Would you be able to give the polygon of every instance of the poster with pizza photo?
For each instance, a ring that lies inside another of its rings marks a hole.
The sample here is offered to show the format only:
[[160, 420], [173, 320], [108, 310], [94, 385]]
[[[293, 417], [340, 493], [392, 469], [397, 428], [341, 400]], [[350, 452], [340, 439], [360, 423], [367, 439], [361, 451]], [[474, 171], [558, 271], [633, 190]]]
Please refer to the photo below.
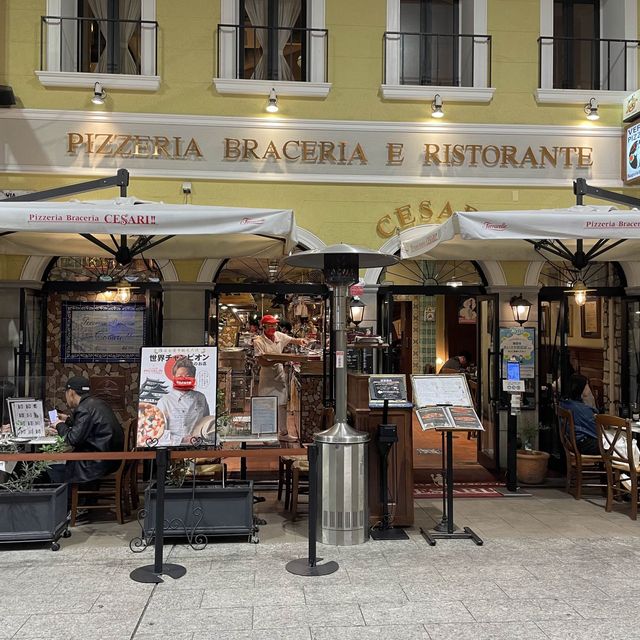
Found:
[[203, 438], [209, 442], [215, 442], [217, 347], [195, 346], [191, 347], [145, 347], [141, 349], [141, 364], [138, 415], [137, 443], [139, 447], [189, 445], [194, 438]]

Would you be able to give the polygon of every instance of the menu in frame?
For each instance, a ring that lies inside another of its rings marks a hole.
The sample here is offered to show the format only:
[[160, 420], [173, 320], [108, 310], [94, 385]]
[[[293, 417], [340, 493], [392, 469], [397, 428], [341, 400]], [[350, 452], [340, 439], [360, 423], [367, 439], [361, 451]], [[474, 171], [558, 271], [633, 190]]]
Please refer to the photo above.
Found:
[[251, 398], [251, 431], [252, 435], [269, 434], [277, 433], [278, 404], [276, 396], [255, 396]]
[[15, 437], [24, 438], [39, 438], [45, 435], [43, 404], [41, 400], [12, 398], [7, 400], [9, 407], [9, 413], [12, 433]]
[[483, 426], [474, 409], [465, 374], [452, 374], [450, 375], [426, 375], [412, 376], [416, 414], [420, 425], [423, 430], [456, 430], [471, 431], [484, 430]]
[[381, 405], [387, 400], [390, 405], [407, 404], [407, 394], [405, 374], [375, 374], [369, 376], [369, 403], [374, 406]]
[[472, 400], [464, 374], [456, 374], [442, 375], [431, 374], [427, 375], [411, 375], [414, 394], [414, 404], [419, 407], [438, 405], [447, 406], [464, 406], [469, 407], [473, 406]]

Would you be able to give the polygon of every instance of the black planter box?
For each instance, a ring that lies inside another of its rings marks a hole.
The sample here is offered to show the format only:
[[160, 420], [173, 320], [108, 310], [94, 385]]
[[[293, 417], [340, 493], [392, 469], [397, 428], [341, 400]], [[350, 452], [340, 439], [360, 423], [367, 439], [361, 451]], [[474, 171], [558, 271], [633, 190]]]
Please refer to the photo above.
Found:
[[57, 540], [63, 535], [67, 538], [69, 521], [67, 501], [68, 489], [67, 483], [57, 485], [36, 485], [32, 491], [26, 492], [11, 492], [4, 490], [0, 490], [0, 543], [33, 541], [50, 542], [53, 550], [57, 550], [59, 546]]
[[[219, 484], [196, 484], [195, 491], [191, 484], [186, 484], [182, 487], [165, 487], [164, 524], [164, 537], [186, 537], [191, 538], [200, 534], [207, 536], [224, 536], [247, 535], [252, 541], [257, 542], [253, 513], [253, 483], [250, 481], [227, 484], [224, 488]], [[144, 537], [151, 538], [155, 531], [156, 497], [157, 494], [155, 484], [147, 486], [145, 493]]]

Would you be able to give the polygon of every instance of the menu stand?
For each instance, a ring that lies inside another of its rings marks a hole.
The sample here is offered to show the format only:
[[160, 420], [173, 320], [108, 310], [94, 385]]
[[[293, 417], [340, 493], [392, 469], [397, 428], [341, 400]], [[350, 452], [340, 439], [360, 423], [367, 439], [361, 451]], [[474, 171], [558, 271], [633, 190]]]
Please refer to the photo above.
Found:
[[164, 582], [162, 575], [177, 579], [186, 574], [186, 568], [177, 564], [163, 564], [164, 528], [164, 503], [166, 476], [169, 458], [169, 449], [165, 447], [156, 449], [156, 463], [157, 467], [155, 528], [154, 537], [154, 564], [136, 568], [130, 574], [130, 579], [140, 583], [151, 583], [155, 584]]
[[[446, 531], [430, 531], [420, 528], [420, 533], [426, 540], [430, 546], [436, 546], [436, 539], [471, 539], [475, 544], [479, 546], [483, 545], [483, 541], [470, 527], [465, 527], [460, 531], [455, 531], [453, 503], [453, 492], [454, 488], [453, 477], [453, 428], [439, 430], [446, 432]], [[443, 513], [442, 525], [445, 521], [445, 517]]]

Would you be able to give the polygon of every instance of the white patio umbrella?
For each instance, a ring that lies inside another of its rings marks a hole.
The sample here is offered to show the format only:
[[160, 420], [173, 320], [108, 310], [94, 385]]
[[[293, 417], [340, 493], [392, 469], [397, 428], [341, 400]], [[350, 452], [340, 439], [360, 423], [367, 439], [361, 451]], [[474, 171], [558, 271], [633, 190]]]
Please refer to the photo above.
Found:
[[219, 258], [244, 256], [263, 257], [275, 257], [287, 254], [297, 243], [295, 219], [292, 210], [190, 205], [177, 205], [142, 201], [132, 197], [109, 200], [54, 202], [47, 201], [25, 202], [0, 201], [0, 254], [57, 256], [112, 255], [119, 253], [120, 257], [140, 255], [150, 258]]
[[[557, 259], [567, 259], [578, 250], [578, 241], [583, 241], [583, 249], [591, 260], [601, 261], [618, 260], [636, 260], [640, 247], [637, 242], [626, 242], [633, 239], [640, 239], [640, 210], [622, 210], [609, 206], [575, 206], [563, 209], [461, 212], [456, 212], [441, 225], [423, 225], [403, 230], [400, 234], [401, 258], [472, 260], [530, 260], [553, 259], [553, 251]], [[535, 243], [546, 250], [544, 254], [537, 253]]]

